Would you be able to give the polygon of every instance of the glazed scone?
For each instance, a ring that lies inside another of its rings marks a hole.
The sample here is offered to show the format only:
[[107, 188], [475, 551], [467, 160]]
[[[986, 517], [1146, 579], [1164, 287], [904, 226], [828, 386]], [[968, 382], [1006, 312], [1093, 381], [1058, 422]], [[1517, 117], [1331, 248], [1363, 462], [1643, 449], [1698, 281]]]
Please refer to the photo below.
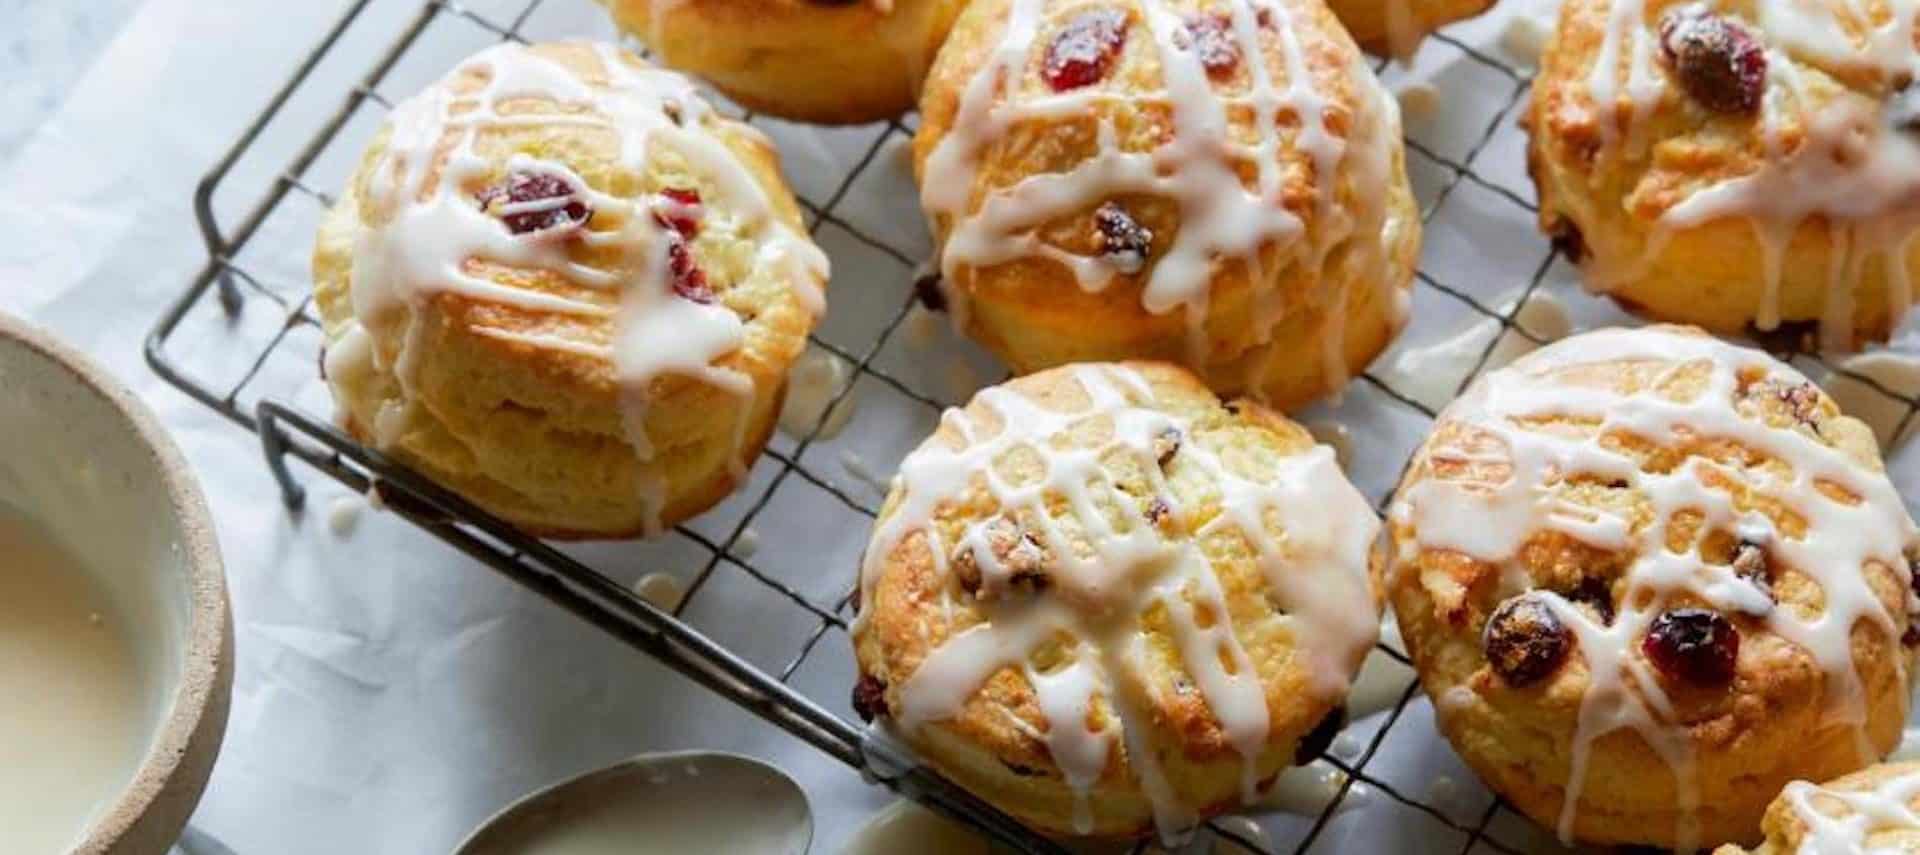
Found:
[[1804, 852], [1813, 855], [1852, 855], [1856, 853], [1920, 853], [1920, 762], [1879, 764], [1817, 786], [1804, 780], [1789, 784], [1768, 808], [1763, 823], [1765, 837], [1760, 846], [1750, 851], [1731, 845], [1717, 850], [1716, 855], [1791, 855]]
[[1863, 3], [1852, 0], [1759, 0], [1749, 3], [1655, 0], [1567, 0], [1543, 59], [1527, 116], [1530, 170], [1539, 193], [1541, 226], [1581, 263], [1588, 287], [1652, 318], [1700, 325], [1726, 334], [1788, 326], [1794, 336], [1818, 326], [1820, 347], [1837, 350], [1888, 337], [1915, 299], [1912, 280], [1920, 268], [1920, 145], [1920, 93], [1907, 88], [1920, 64], [1910, 33], [1916, 2]]
[[1186, 363], [1222, 395], [1248, 394], [1284, 410], [1338, 390], [1382, 349], [1403, 323], [1421, 228], [1405, 173], [1397, 104], [1383, 90], [1353, 43], [1320, 0], [1101, 0], [979, 0], [962, 14], [929, 76], [913, 153], [924, 208], [940, 241], [941, 292], [957, 323], [1020, 373], [1081, 361], [1148, 358]]
[[1438, 416], [1432, 435], [1416, 454], [1389, 510], [1388, 596], [1442, 731], [1469, 765], [1515, 807], [1571, 841], [1649, 844], [1677, 850], [1756, 838], [1763, 807], [1790, 779], [1827, 779], [1881, 758], [1899, 740], [1907, 706], [1912, 575], [1907, 560], [1920, 540], [1877, 455], [1873, 434], [1792, 369], [1760, 352], [1727, 345], [1688, 327], [1600, 330], [1561, 340], [1483, 377]]
[[1379, 520], [1324, 448], [1304, 429], [1254, 402], [1224, 405], [1189, 372], [1165, 363], [1090, 363], [1047, 370], [981, 391], [965, 408], [947, 411], [937, 432], [903, 462], [863, 560], [854, 641], [860, 674], [853, 701], [863, 718], [879, 717], [944, 775], [1041, 831], [1095, 835], [1182, 834], [1201, 818], [1239, 805], [1299, 754], [1318, 755], [1341, 722], [1338, 709], [1378, 630], [1378, 602], [1370, 580]]
[[717, 116], [683, 76], [653, 68], [609, 45], [582, 43], [490, 47], [394, 110], [321, 228], [314, 255], [315, 299], [327, 333], [323, 367], [344, 428], [527, 531], [555, 537], [610, 537], [656, 532], [711, 506], [741, 482], [777, 417], [786, 371], [823, 308], [827, 260], [810, 242], [769, 142], [755, 130]]
[[1413, 55], [1426, 35], [1447, 24], [1481, 14], [1493, 5], [1493, 0], [1328, 0], [1328, 4], [1341, 23], [1363, 49], [1375, 54], [1405, 59]]
[[704, 78], [733, 100], [753, 110], [791, 119], [820, 123], [845, 124], [889, 119], [911, 110], [933, 57], [964, 4], [963, 0], [604, 0], [618, 25], [647, 44], [653, 57], [666, 65]]

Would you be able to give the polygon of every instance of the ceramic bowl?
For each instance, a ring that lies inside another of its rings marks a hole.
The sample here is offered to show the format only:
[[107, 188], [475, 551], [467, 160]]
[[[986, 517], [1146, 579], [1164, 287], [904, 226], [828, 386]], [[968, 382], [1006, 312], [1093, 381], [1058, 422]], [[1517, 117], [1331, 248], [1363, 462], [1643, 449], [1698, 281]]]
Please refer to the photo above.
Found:
[[119, 795], [99, 806], [74, 848], [79, 853], [164, 853], [176, 839], [203, 792], [224, 734], [232, 684], [233, 633], [223, 569], [207, 505], [182, 455], [144, 404], [91, 360], [23, 322], [0, 313], [0, 502], [20, 510], [78, 558], [113, 608], [143, 677], [146, 749]]

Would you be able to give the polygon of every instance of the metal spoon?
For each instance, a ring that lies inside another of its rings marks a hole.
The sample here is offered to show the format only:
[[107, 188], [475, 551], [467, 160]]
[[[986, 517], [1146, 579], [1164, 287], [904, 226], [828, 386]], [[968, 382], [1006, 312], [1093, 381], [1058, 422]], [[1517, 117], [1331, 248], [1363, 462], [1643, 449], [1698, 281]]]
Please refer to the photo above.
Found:
[[684, 851], [745, 852], [803, 855], [812, 841], [812, 816], [805, 792], [785, 773], [761, 761], [731, 753], [692, 751], [644, 755], [555, 784], [514, 802], [486, 821], [455, 850], [453, 855], [499, 855], [528, 852], [661, 852]]

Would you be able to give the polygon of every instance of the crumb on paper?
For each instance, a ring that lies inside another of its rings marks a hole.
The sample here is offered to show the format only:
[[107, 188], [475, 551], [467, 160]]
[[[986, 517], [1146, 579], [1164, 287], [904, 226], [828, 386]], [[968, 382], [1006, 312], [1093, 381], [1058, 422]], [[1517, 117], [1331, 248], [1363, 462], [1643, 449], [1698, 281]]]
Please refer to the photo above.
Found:
[[1500, 41], [1503, 48], [1515, 59], [1528, 64], [1537, 64], [1543, 53], [1550, 34], [1547, 25], [1537, 16], [1521, 12], [1508, 18], [1501, 32]]
[[358, 495], [348, 494], [334, 497], [329, 504], [327, 518], [329, 530], [335, 538], [349, 538], [356, 528], [362, 511], [370, 502]]
[[672, 575], [662, 572], [651, 572], [640, 577], [634, 584], [633, 588], [636, 594], [659, 609], [670, 612], [676, 609], [680, 604], [683, 594], [679, 580]]
[[1425, 122], [1433, 117], [1439, 110], [1439, 90], [1429, 82], [1413, 81], [1400, 85], [1395, 92], [1404, 122], [1413, 123]]
[[755, 529], [750, 527], [742, 530], [732, 545], [729, 551], [734, 555], [741, 558], [750, 558], [759, 551], [760, 543], [760, 537]]

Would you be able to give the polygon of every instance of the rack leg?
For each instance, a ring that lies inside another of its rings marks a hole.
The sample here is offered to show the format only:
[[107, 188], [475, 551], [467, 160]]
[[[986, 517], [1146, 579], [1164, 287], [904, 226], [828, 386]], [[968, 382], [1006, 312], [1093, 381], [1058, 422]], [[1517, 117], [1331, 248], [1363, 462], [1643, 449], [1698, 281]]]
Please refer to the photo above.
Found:
[[243, 298], [231, 272], [224, 270], [216, 278], [219, 295], [219, 303], [226, 314], [230, 317], [235, 317], [240, 313], [243, 303]]
[[305, 488], [294, 479], [286, 462], [288, 444], [287, 435], [279, 426], [279, 413], [276, 407], [269, 402], [263, 402], [257, 412], [258, 432], [267, 465], [281, 489], [283, 501], [289, 510], [298, 511], [303, 508], [306, 495]]

